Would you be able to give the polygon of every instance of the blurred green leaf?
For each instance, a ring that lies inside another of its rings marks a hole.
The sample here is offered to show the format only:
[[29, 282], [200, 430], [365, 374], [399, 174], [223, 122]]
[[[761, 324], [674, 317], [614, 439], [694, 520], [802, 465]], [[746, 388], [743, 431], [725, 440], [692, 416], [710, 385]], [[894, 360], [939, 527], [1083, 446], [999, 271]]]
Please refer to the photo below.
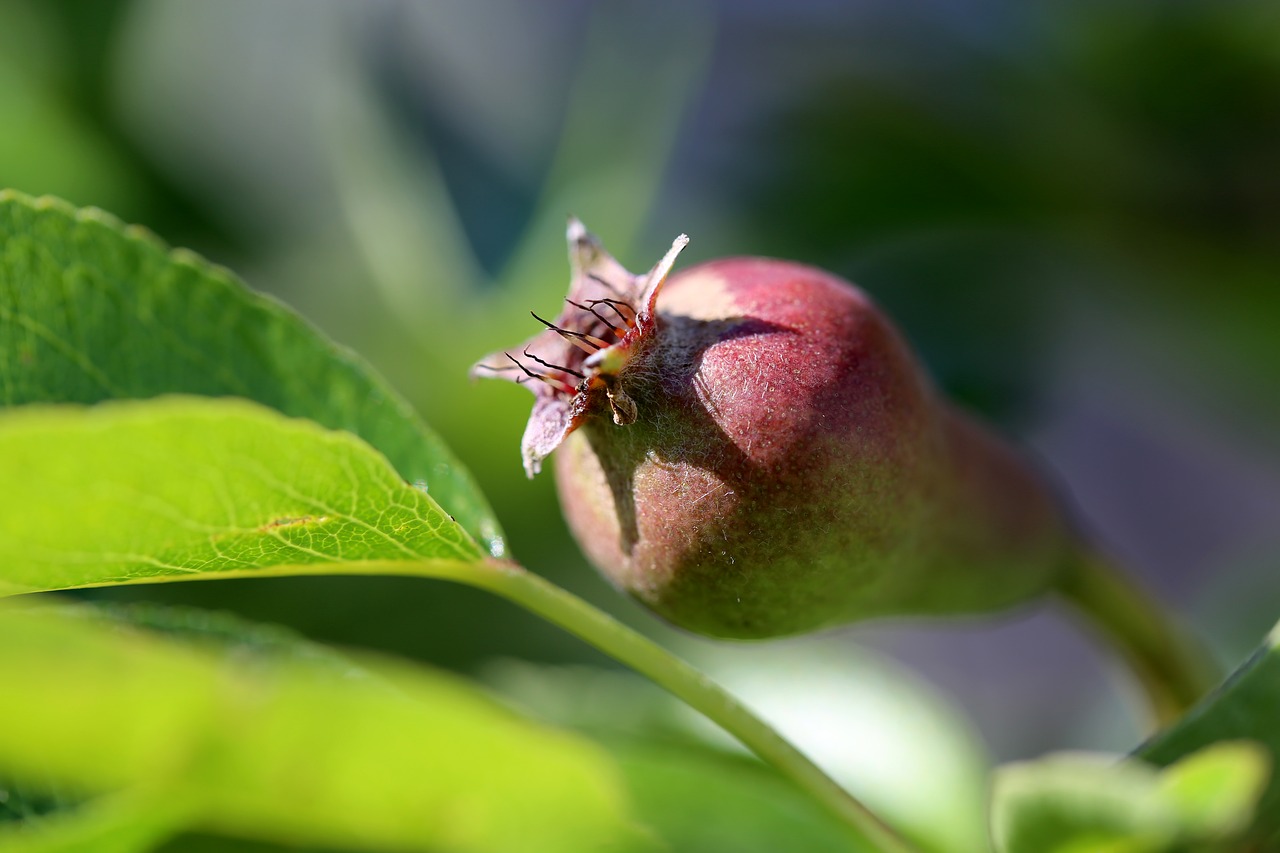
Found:
[[30, 819], [18, 824], [0, 825], [0, 848], [8, 853], [138, 853], [152, 849], [174, 830], [181, 818], [171, 798], [130, 793], [104, 796], [80, 807], [63, 810], [42, 818]]
[[[16, 853], [120, 853], [153, 849], [163, 837], [181, 828], [183, 821], [165, 809], [167, 801], [163, 796], [141, 796], [136, 792], [106, 795], [86, 802], [84, 796], [68, 797], [62, 789], [14, 784], [0, 781], [0, 850]], [[319, 672], [327, 671], [347, 682], [376, 678], [337, 651], [309, 641], [286, 628], [247, 621], [228, 613], [137, 602], [121, 605], [99, 603], [86, 611], [101, 621], [161, 633], [216, 655], [220, 661], [241, 671], [248, 667], [300, 662]], [[208, 846], [223, 844], [239, 852], [251, 843], [244, 840], [208, 837]], [[180, 833], [167, 844], [186, 853], [194, 846], [191, 833]], [[282, 848], [254, 843], [251, 847], [278, 850]]]
[[308, 421], [291, 419], [247, 401], [227, 399], [167, 398], [143, 402], [123, 402], [95, 407], [25, 407], [0, 415], [0, 546], [0, 584], [12, 592], [195, 577], [210, 573], [296, 574], [300, 565], [313, 575], [327, 566], [338, 572], [395, 571], [397, 563], [411, 562], [416, 574], [481, 572], [482, 550], [427, 495], [405, 483], [381, 456], [347, 433], [330, 431]]
[[689, 728], [688, 717], [677, 701], [651, 683], [630, 674], [591, 667], [549, 667], [508, 660], [489, 667], [486, 680], [535, 718], [579, 730], [606, 746], [619, 763], [638, 815], [678, 853], [772, 853], [788, 849], [813, 853], [867, 850], [832, 815], [773, 769], [748, 756], [725, 751], [702, 740]]
[[774, 853], [788, 849], [808, 853], [858, 853], [872, 850], [852, 837], [848, 830], [799, 789], [762, 764], [745, 757], [731, 756], [697, 745], [618, 740], [605, 742], [619, 763], [638, 815], [678, 853]]
[[1224, 741], [1207, 747], [1168, 767], [1160, 776], [1160, 799], [1176, 807], [1180, 822], [1190, 833], [1206, 837], [1218, 834], [1236, 834], [1246, 829], [1270, 775], [1270, 759], [1262, 745], [1249, 741]]
[[47, 13], [49, 4], [10, 3], [0, 5], [0, 124], [10, 131], [0, 135], [0, 185], [59, 193], [79, 200], [125, 207], [136, 207], [143, 176], [112, 144], [111, 140], [65, 94], [58, 78], [68, 54]]
[[[990, 832], [986, 820], [990, 771], [984, 748], [962, 714], [943, 696], [896, 663], [838, 637], [806, 639], [744, 650], [724, 646], [689, 648], [694, 661], [716, 681], [723, 684], [792, 743], [815, 759], [834, 779], [902, 832], [922, 851], [965, 853], [986, 848]], [[735, 746], [715, 730], [694, 721], [705, 738], [731, 749]]]
[[124, 625], [146, 630], [190, 643], [200, 649], [214, 652], [241, 666], [251, 665], [259, 661], [299, 661], [319, 669], [326, 668], [336, 676], [347, 678], [370, 677], [340, 651], [310, 640], [290, 628], [248, 620], [232, 613], [142, 601], [119, 603], [96, 601], [92, 610], [102, 621], [117, 621]]
[[1221, 845], [1238, 840], [1259, 801], [1270, 768], [1264, 748], [1244, 741], [1215, 744], [1161, 771], [1135, 759], [1114, 760], [1111, 756], [1066, 753], [1009, 765], [999, 771], [995, 785], [992, 822], [995, 844], [999, 853], [1174, 853], [1178, 851], [1224, 849]]
[[82, 798], [68, 795], [64, 792], [43, 787], [34, 789], [26, 785], [18, 784], [8, 778], [0, 778], [0, 826], [39, 818], [44, 815], [71, 808], [79, 804]]
[[[966, 853], [987, 848], [985, 768], [966, 766], [965, 746], [946, 739], [944, 712], [933, 695], [894, 672], [861, 649], [850, 649], [845, 641], [843, 662], [823, 656], [820, 644], [788, 644], [786, 649], [739, 651], [735, 668], [731, 652], [701, 656], [703, 671], [725, 685], [796, 745], [817, 759], [835, 779], [900, 829], [920, 851]], [[630, 674], [584, 666], [545, 666], [507, 659], [486, 668], [485, 680], [535, 718], [581, 731], [608, 747], [621, 765], [641, 817], [678, 851], [812, 851], [865, 849], [838, 823], [769, 767], [762, 765], [655, 685]], [[914, 735], [921, 755], [917, 758], [903, 749], [903, 742]], [[777, 668], [790, 661], [789, 678]]]
[[[1221, 740], [1243, 738], [1257, 741], [1269, 752], [1273, 766], [1280, 766], [1280, 626], [1276, 626], [1260, 649], [1218, 689], [1170, 729], [1160, 733], [1136, 752], [1140, 758], [1160, 766], [1168, 765], [1201, 748]], [[1274, 773], [1260, 801], [1254, 834], [1275, 844], [1280, 842], [1280, 783]]]
[[75, 210], [56, 200], [37, 199], [0, 191], [0, 404], [14, 406], [36, 402], [93, 402], [179, 393], [250, 398], [285, 413], [357, 434], [384, 454], [405, 479], [426, 490], [495, 556], [504, 551], [500, 530], [481, 494], [447, 449], [400, 398], [357, 357], [330, 342], [283, 306], [249, 291], [234, 276], [184, 251], [172, 251], [142, 229], [128, 228], [99, 210]]
[[0, 610], [0, 684], [25, 701], [0, 703], [0, 773], [105, 792], [145, 786], [165, 790], [167, 802], [180, 804], [196, 829], [295, 843], [396, 851], [556, 851], [630, 849], [644, 838], [626, 819], [621, 782], [606, 755], [584, 741], [519, 719], [452, 677], [390, 662], [363, 662], [378, 679], [356, 682], [296, 659], [246, 669], [188, 646], [78, 614], [9, 606]]

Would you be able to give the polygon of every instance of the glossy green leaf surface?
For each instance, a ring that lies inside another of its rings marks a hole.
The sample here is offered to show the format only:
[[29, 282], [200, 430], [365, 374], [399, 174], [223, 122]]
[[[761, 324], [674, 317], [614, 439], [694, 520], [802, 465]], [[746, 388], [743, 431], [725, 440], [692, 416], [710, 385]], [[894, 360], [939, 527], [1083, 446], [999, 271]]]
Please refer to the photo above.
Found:
[[95, 792], [158, 790], [180, 807], [190, 827], [222, 834], [344, 849], [412, 851], [629, 851], [648, 842], [626, 817], [620, 777], [605, 753], [583, 740], [518, 718], [454, 677], [387, 661], [361, 661], [374, 678], [346, 678], [297, 658], [256, 661], [254, 666], [80, 612], [8, 605], [0, 609], [0, 683], [25, 701], [0, 703], [0, 772]]
[[451, 576], [482, 570], [482, 549], [425, 493], [405, 483], [386, 459], [349, 433], [331, 431], [242, 400], [175, 397], [89, 407], [27, 407], [0, 414], [0, 418], [0, 592], [20, 592], [238, 572], [264, 573], [396, 571], [397, 564], [411, 563], [415, 574]]
[[357, 356], [333, 344], [284, 306], [249, 290], [230, 273], [182, 250], [172, 251], [143, 228], [129, 227], [95, 209], [76, 210], [61, 202], [0, 191], [0, 406], [47, 402], [94, 402], [177, 393], [248, 398], [290, 415], [354, 433], [384, 454], [404, 479], [427, 491], [495, 556], [503, 551], [500, 528], [469, 475], [403, 400]]
[[1065, 753], [1005, 766], [996, 776], [992, 825], [998, 853], [1176, 853], [1180, 851], [1233, 849], [1250, 822], [1270, 771], [1268, 755], [1260, 745], [1245, 741], [1219, 743], [1185, 758], [1162, 771], [1136, 759], [1118, 760], [1110, 756]]
[[[1248, 738], [1267, 748], [1272, 765], [1280, 768], [1280, 626], [1276, 627], [1260, 649], [1219, 688], [1171, 728], [1159, 734], [1137, 751], [1138, 756], [1157, 765], [1167, 765], [1198, 749], [1223, 739]], [[1271, 843], [1280, 843], [1280, 782], [1273, 773], [1259, 806], [1254, 831], [1259, 838], [1269, 839]]]

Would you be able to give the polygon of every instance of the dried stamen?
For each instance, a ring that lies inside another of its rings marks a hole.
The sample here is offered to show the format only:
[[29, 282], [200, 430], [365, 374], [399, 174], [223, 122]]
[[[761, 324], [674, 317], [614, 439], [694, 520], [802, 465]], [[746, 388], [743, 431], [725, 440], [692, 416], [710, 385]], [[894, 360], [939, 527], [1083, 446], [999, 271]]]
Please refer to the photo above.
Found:
[[514, 365], [526, 375], [525, 378], [515, 380], [517, 384], [522, 384], [530, 379], [538, 379], [548, 384], [554, 389], [563, 393], [574, 393], [574, 388], [567, 383], [560, 380], [556, 380], [543, 374], [531, 370], [517, 361], [514, 357], [508, 353], [503, 353]]
[[574, 307], [590, 313], [617, 335], [621, 337], [625, 335], [625, 331], [612, 324], [611, 322], [589, 305], [585, 305], [566, 298], [565, 302]]
[[634, 326], [636, 315], [635, 309], [629, 304], [625, 302], [613, 299], [603, 298], [605, 299], [588, 300], [587, 305], [592, 306], [603, 304], [608, 305], [623, 321], [629, 329]]
[[589, 353], [593, 353], [597, 350], [607, 348], [612, 345], [602, 339], [585, 333], [561, 328], [540, 317], [535, 313], [531, 311], [532, 316], [547, 327]]
[[555, 365], [544, 360], [530, 352], [528, 348], [523, 349], [523, 355], [541, 365], [550, 369], [560, 371], [564, 373], [570, 374], [580, 379], [584, 379], [585, 375], [578, 371], [565, 366]]

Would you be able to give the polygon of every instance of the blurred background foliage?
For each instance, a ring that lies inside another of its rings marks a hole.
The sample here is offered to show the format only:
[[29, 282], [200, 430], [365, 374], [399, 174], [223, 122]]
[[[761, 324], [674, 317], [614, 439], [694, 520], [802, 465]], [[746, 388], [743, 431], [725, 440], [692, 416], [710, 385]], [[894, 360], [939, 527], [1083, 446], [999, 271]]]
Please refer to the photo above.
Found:
[[[1082, 522], [1211, 637], [1226, 662], [1236, 663], [1280, 615], [1280, 41], [1280, 6], [1270, 0], [1092, 0], [1053, 2], [623, 2], [197, 0], [0, 0], [0, 185], [102, 207], [231, 267], [373, 361], [442, 434], [490, 494], [517, 559], [706, 664], [885, 812], [901, 814], [942, 849], [963, 849], [983, 831], [980, 804], [988, 763], [1062, 747], [1129, 748], [1139, 736], [1122, 682], [1054, 608], [1025, 609], [993, 622], [873, 625], [767, 647], [712, 644], [670, 631], [615, 594], [585, 565], [561, 523], [550, 476], [527, 482], [517, 459], [528, 396], [501, 383], [470, 385], [464, 376], [475, 357], [534, 331], [528, 308], [555, 311], [568, 276], [561, 235], [566, 214], [580, 215], [632, 269], [647, 268], [679, 231], [693, 236], [687, 262], [728, 254], [775, 254], [821, 265], [858, 281], [898, 319], [944, 390], [1029, 446], [1078, 504]], [[225, 609], [329, 642], [391, 651], [479, 675], [540, 713], [578, 725], [664, 732], [662, 696], [640, 690], [589, 648], [508, 605], [471, 590], [396, 578], [237, 581], [102, 591], [84, 597], [159, 601]], [[601, 707], [547, 705], [547, 683], [572, 696], [603, 696]], [[732, 837], [703, 839], [702, 849], [741, 849]]]

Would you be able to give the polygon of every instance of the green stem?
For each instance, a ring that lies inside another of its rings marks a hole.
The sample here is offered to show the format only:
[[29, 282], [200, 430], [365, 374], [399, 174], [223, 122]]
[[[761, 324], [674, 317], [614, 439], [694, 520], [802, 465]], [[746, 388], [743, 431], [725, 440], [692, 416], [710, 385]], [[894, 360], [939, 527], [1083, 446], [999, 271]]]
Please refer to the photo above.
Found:
[[884, 853], [911, 853], [916, 849], [900, 834], [840, 786], [773, 729], [705, 675], [654, 642], [568, 592], [512, 563], [490, 562], [494, 571], [465, 580], [502, 596], [561, 627], [657, 683], [730, 733], [759, 757], [785, 775], [850, 826], [861, 840]]
[[1216, 683], [1215, 669], [1208, 654], [1159, 602], [1105, 558], [1093, 553], [1085, 553], [1073, 566], [1059, 586], [1059, 591], [1117, 650], [1124, 659], [1145, 693], [1157, 726], [1162, 727], [1179, 718]]

